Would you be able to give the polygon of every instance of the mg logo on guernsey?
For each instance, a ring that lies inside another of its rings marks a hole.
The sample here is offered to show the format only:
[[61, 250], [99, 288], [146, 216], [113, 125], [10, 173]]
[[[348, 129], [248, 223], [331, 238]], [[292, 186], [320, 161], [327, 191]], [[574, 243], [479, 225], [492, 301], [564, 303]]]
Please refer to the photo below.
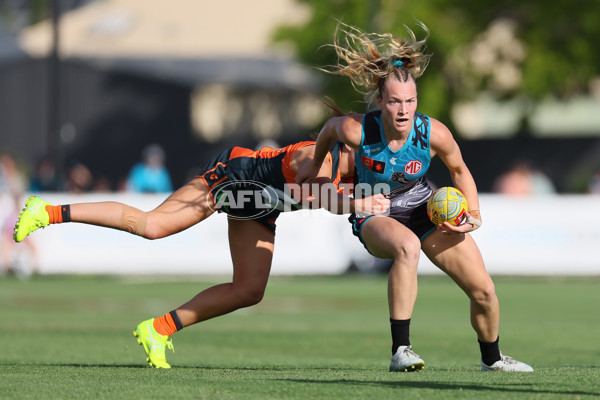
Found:
[[422, 164], [420, 161], [416, 160], [412, 160], [406, 164], [404, 170], [406, 174], [410, 175], [414, 175], [420, 172], [422, 168]]

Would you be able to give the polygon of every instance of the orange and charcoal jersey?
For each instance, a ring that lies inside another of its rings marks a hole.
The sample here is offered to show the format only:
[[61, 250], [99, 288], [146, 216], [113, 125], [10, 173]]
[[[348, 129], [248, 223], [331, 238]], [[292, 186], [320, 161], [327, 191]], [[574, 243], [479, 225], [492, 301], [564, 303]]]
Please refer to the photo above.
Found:
[[[198, 176], [202, 178], [210, 190], [210, 194], [214, 210], [227, 213], [231, 218], [256, 220], [274, 234], [276, 227], [275, 222], [281, 211], [265, 199], [276, 197], [282, 193], [290, 193], [288, 184], [295, 184], [295, 174], [290, 164], [296, 150], [315, 145], [315, 141], [304, 141], [276, 149], [265, 147], [259, 150], [253, 150], [241, 147], [230, 148], [213, 157]], [[340, 172], [340, 165], [341, 153], [343, 144], [339, 141], [331, 150], [327, 157], [331, 160], [332, 174], [330, 178], [338, 188], [343, 181]]]

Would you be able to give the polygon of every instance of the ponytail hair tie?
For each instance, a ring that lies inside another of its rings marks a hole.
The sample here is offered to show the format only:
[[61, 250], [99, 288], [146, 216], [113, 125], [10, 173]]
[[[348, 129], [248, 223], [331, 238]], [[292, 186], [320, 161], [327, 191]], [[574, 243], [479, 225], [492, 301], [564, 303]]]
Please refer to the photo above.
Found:
[[404, 65], [403, 61], [399, 60], [395, 59], [397, 60], [390, 60], [390, 62], [392, 62], [394, 67], [403, 67]]

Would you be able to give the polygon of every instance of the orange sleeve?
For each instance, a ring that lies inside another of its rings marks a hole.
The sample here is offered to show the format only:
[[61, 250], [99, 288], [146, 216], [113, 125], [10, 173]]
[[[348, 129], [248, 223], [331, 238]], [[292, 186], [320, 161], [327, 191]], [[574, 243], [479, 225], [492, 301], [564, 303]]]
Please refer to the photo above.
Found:
[[258, 153], [255, 151], [247, 148], [239, 147], [235, 146], [237, 147], [233, 147], [231, 152], [229, 158], [230, 159], [241, 157], [247, 157], [256, 158]]

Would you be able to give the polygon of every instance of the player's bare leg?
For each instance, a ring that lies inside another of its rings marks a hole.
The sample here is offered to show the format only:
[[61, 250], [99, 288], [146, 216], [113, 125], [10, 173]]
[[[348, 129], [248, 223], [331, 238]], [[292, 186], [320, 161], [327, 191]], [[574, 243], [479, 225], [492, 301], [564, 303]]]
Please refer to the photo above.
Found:
[[417, 269], [420, 252], [420, 241], [414, 233], [396, 220], [386, 217], [372, 217], [362, 227], [361, 234], [371, 254], [381, 258], [394, 260], [388, 276], [388, 298], [392, 336], [392, 357], [389, 370], [406, 372], [413, 371], [418, 371], [424, 368], [424, 361], [412, 349], [409, 339], [409, 325], [417, 295]]
[[161, 204], [152, 211], [145, 212], [131, 206], [117, 202], [79, 203], [70, 205], [70, 211], [71, 221], [95, 225], [122, 230], [150, 239], [155, 239], [165, 237], [177, 233], [190, 227], [205, 219], [213, 213], [212, 202], [208, 194], [208, 188], [200, 178], [196, 178], [173, 193]]
[[502, 354], [499, 349], [499, 304], [493, 282], [486, 269], [480, 251], [469, 234], [452, 234], [446, 235], [437, 229], [423, 240], [423, 249], [427, 256], [441, 269], [445, 272], [460, 286], [470, 299], [470, 309], [471, 323], [477, 334], [482, 356], [481, 361], [481, 371], [526, 372], [534, 371], [532, 367], [511, 357]]
[[388, 280], [388, 297], [390, 317], [394, 319], [406, 319], [411, 318], [417, 295], [417, 268], [420, 252], [420, 243], [417, 237], [406, 227], [392, 218], [384, 217], [371, 217], [364, 225], [361, 232], [363, 239], [367, 245], [371, 254], [380, 258], [393, 260]]
[[270, 272], [274, 246], [274, 235], [257, 222], [248, 220], [236, 220], [229, 217], [229, 240], [233, 266], [233, 277], [232, 282], [214, 286], [203, 291], [186, 303], [179, 307], [176, 311], [183, 326], [187, 326], [246, 307], [256, 304], [262, 300]]
[[[261, 301], [267, 284], [272, 260], [274, 244], [274, 235], [257, 222], [248, 220], [237, 220], [228, 218], [230, 248], [233, 264], [233, 277], [232, 282], [213, 286], [201, 292], [180, 307], [160, 317], [142, 321], [133, 332], [139, 342], [143, 346], [149, 365], [158, 368], [171, 368], [166, 361], [165, 349], [173, 347], [170, 336], [178, 330], [190, 325], [231, 312], [240, 308], [251, 306]], [[203, 250], [199, 250], [199, 259]]]
[[499, 305], [493, 282], [486, 269], [480, 252], [472, 238], [469, 234], [452, 234], [446, 235], [437, 229], [424, 239], [422, 246], [425, 253], [435, 265], [451, 277], [463, 290], [470, 299], [470, 309], [471, 323], [476, 332], [480, 341], [487, 342], [494, 342], [498, 338], [499, 320]]

